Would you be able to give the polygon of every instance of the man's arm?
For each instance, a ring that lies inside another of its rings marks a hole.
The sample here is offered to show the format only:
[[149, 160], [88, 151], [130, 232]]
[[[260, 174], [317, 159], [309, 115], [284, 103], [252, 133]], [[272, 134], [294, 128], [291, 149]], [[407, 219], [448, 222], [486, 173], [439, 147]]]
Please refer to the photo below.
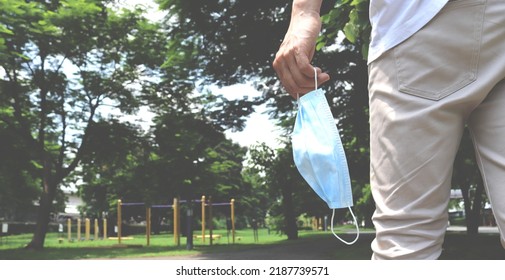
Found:
[[[316, 42], [321, 28], [320, 9], [323, 0], [294, 0], [289, 28], [279, 49], [273, 62], [273, 66], [282, 84], [291, 96], [296, 98], [297, 94], [304, 94], [314, 89], [314, 67], [310, 64], [314, 54]], [[322, 73], [321, 69], [317, 68], [317, 73], [318, 85], [328, 81], [330, 77], [327, 73]]]

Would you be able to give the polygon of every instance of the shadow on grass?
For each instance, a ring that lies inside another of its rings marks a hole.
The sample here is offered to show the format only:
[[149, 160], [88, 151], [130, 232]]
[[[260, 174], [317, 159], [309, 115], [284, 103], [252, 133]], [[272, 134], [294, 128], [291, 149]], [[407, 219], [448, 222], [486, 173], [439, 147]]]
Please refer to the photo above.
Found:
[[440, 258], [442, 260], [505, 260], [505, 251], [501, 245], [499, 234], [484, 234], [482, 233], [476, 236], [470, 236], [465, 233], [455, 232], [451, 232], [446, 235], [442, 254]]
[[[438, 260], [505, 260], [505, 251], [501, 245], [499, 234], [480, 234], [476, 236], [470, 236], [463, 232], [448, 232], [445, 237], [442, 254]], [[349, 247], [343, 247], [337, 252], [333, 254], [332, 259], [345, 260], [366, 260], [370, 259], [372, 252], [370, 245], [372, 240], [363, 238], [362, 237], [359, 243]]]

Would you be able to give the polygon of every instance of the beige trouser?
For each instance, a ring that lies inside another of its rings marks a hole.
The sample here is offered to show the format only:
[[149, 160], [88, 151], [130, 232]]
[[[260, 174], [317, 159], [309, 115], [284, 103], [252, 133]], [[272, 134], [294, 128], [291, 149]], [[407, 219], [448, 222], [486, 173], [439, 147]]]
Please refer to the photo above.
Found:
[[486, 190], [505, 245], [503, 235], [505, 226], [505, 0], [460, 0], [450, 2], [431, 22], [409, 39], [371, 63], [369, 69], [371, 144], [371, 186], [377, 209], [372, 218], [378, 234], [372, 244], [373, 259], [435, 259], [439, 257], [448, 220], [448, 205], [454, 161], [465, 125], [469, 127], [476, 150], [478, 164], [482, 174]]

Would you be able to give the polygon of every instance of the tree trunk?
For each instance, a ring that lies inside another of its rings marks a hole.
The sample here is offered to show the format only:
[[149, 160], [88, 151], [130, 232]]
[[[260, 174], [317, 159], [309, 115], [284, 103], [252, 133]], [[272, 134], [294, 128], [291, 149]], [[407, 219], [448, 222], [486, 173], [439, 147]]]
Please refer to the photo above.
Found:
[[472, 208], [468, 214], [467, 212], [467, 219], [466, 217], [467, 225], [467, 234], [473, 236], [477, 235], [481, 219], [482, 197], [484, 188], [483, 185], [482, 179], [479, 179], [477, 183], [476, 191], [475, 195], [473, 199]]
[[40, 198], [35, 231], [32, 239], [30, 243], [26, 247], [27, 249], [42, 250], [44, 246], [44, 243], [47, 231], [51, 213], [57, 185], [48, 183], [46, 178], [44, 178], [44, 188]]
[[465, 213], [465, 219], [467, 227], [467, 234], [473, 236], [477, 235], [480, 222], [481, 211], [482, 203], [482, 197], [484, 188], [483, 187], [483, 183], [480, 177], [477, 182], [477, 185], [474, 197], [472, 202], [471, 200], [470, 193], [469, 194], [470, 188], [469, 186], [461, 187], [462, 192], [464, 201]]
[[161, 231], [161, 219], [160, 215], [158, 211], [152, 211], [151, 218], [151, 229], [154, 235], [159, 235]]
[[293, 199], [291, 189], [287, 186], [283, 186], [282, 189], [283, 205], [285, 221], [285, 230], [288, 240], [294, 240], [298, 239], [298, 231], [293, 203]]
[[364, 220], [364, 227], [367, 228], [374, 228], [374, 223], [373, 225], [372, 217], [375, 210], [375, 204], [372, 199], [372, 201], [367, 202], [365, 207]]

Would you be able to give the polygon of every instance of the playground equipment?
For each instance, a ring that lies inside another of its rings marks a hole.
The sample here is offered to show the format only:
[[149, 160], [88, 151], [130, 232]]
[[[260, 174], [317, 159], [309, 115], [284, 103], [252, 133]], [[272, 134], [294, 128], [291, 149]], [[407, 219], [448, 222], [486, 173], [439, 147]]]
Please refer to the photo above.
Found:
[[[148, 247], [150, 244], [151, 228], [151, 208], [174, 208], [174, 241], [178, 247], [180, 245], [180, 241], [179, 232], [180, 232], [179, 203], [177, 198], [174, 198], [174, 203], [171, 205], [156, 205], [146, 206], [146, 243]], [[125, 203], [118, 199], [117, 208], [117, 227], [118, 243], [121, 244], [122, 240], [122, 206], [145, 206], [145, 203], [141, 202], [137, 203]]]
[[[206, 206], [209, 210], [209, 218], [212, 222], [212, 206], [230, 206], [231, 216], [231, 220], [232, 240], [235, 244], [235, 216], [234, 212], [235, 206], [234, 207], [235, 200], [233, 199], [226, 203], [212, 203], [210, 198], [206, 201], [203, 195], [201, 200], [180, 200], [174, 197], [172, 205], [151, 205], [150, 207], [146, 207], [146, 243], [148, 247], [150, 245], [151, 223], [151, 208], [173, 208], [173, 227], [174, 243], [178, 246], [180, 246], [180, 237], [181, 233], [180, 228], [181, 223], [180, 220], [180, 205], [186, 203], [201, 203], [202, 219], [202, 239], [205, 244], [206, 216]], [[118, 243], [121, 244], [122, 240], [122, 206], [145, 206], [145, 203], [141, 202], [137, 203], [125, 203], [118, 199], [117, 206], [117, 225]], [[210, 245], [212, 245], [212, 223], [209, 223]]]
[[173, 221], [174, 219], [173, 228], [174, 240], [176, 245], [179, 246], [180, 246], [180, 209], [179, 200], [176, 198], [174, 198], [173, 203], [173, 210], [174, 208], [173, 215]]
[[[212, 222], [207, 223], [207, 220], [212, 221], [213, 215], [213, 207], [224, 206], [230, 206], [230, 211], [231, 221], [229, 227], [227, 224], [228, 230], [231, 230], [232, 238], [232, 242], [235, 243], [235, 200], [231, 198], [230, 202], [220, 203], [213, 203], [211, 197], [207, 198], [203, 195], [201, 200], [180, 200], [177, 198], [173, 198], [173, 204], [169, 205], [152, 205], [146, 207], [146, 245], [150, 246], [152, 208], [169, 208], [173, 209], [173, 227], [174, 243], [180, 247], [181, 228], [181, 204], [192, 203], [201, 203], [202, 230], [201, 241], [205, 244], [207, 237], [211, 246], [215, 238], [221, 237], [213, 235], [213, 231]], [[122, 208], [125, 206], [147, 206], [142, 202], [124, 203], [119, 199], [117, 202], [117, 223], [116, 227], [118, 244], [121, 244], [123, 239], [122, 214]], [[76, 224], [76, 240], [79, 241], [83, 240], [88, 241], [91, 239], [91, 221], [88, 217], [84, 219], [84, 238], [81, 238], [83, 221], [78, 217]], [[98, 219], [94, 219], [94, 227], [93, 232], [95, 241], [99, 239], [100, 231]], [[67, 218], [67, 237], [69, 242], [73, 241], [72, 236], [72, 220]], [[103, 219], [102, 233], [103, 239], [108, 239], [107, 228], [107, 219]], [[205, 235], [208, 225], [209, 235]]]
[[[91, 235], [90, 236], [91, 231], [91, 221], [88, 217], [85, 220], [85, 236], [84, 240], [89, 242]], [[76, 222], [76, 228], [77, 230], [76, 235], [76, 239], [77, 241], [81, 241], [81, 232], [82, 222], [80, 218], [78, 218]], [[69, 217], [69, 219], [67, 219], [67, 239], [70, 243], [72, 240], [72, 221]], [[99, 234], [100, 230], [99, 226], [98, 219], [94, 219], [94, 227], [93, 231], [94, 235], [94, 240], [98, 240], [99, 238]], [[107, 219], [103, 219], [103, 236], [102, 234], [103, 239], [107, 239]]]
[[149, 228], [149, 232], [148, 236], [150, 237], [151, 227], [151, 210], [152, 208], [156, 209], [171, 208], [175, 211], [173, 211], [174, 223], [174, 241], [177, 245], [178, 247], [180, 244], [180, 240], [175, 238], [175, 234], [177, 230], [177, 233], [180, 229], [179, 228], [180, 221], [178, 219], [178, 208], [176, 205], [179, 203], [175, 197], [172, 204], [170, 205], [151, 205], [151, 207], [146, 210], [149, 215], [148, 219], [146, 215], [146, 224]]
[[[122, 244], [122, 207], [125, 206], [145, 206], [145, 203], [141, 202], [142, 203], [124, 203], [119, 199], [117, 203], [117, 234], [118, 244]], [[151, 229], [150, 220], [151, 212], [150, 207], [146, 207], [146, 242], [148, 247], [150, 244], [150, 235]]]
[[232, 243], [235, 244], [235, 223], [234, 204], [235, 200], [231, 199], [229, 203], [213, 203], [210, 196], [206, 202], [206, 196], [202, 196], [201, 201], [200, 199], [201, 204], [202, 218], [202, 242], [205, 243], [206, 239], [206, 207], [208, 207], [209, 219], [209, 244], [212, 245], [213, 243], [213, 239], [212, 216], [212, 206], [230, 206], [231, 223], [232, 239]]

